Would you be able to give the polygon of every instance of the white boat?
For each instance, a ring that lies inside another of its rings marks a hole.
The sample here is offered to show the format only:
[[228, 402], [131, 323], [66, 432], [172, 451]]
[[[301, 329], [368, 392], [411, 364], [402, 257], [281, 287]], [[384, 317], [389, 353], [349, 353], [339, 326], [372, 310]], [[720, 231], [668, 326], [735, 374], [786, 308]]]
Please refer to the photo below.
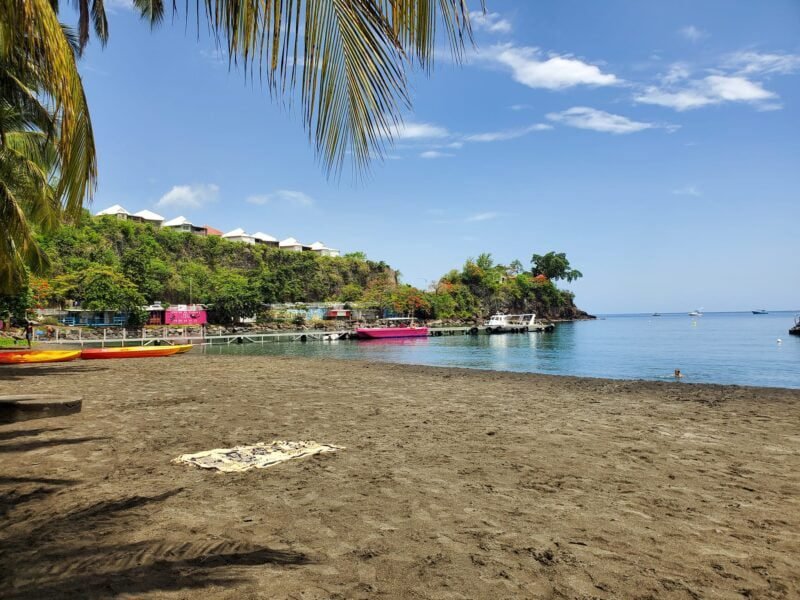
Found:
[[694, 317], [701, 317], [704, 315], [703, 314], [700, 309], [696, 310], [695, 310], [688, 313], [689, 316]]
[[526, 314], [512, 315], [498, 314], [492, 315], [485, 325], [486, 333], [505, 333], [534, 331], [535, 314]]

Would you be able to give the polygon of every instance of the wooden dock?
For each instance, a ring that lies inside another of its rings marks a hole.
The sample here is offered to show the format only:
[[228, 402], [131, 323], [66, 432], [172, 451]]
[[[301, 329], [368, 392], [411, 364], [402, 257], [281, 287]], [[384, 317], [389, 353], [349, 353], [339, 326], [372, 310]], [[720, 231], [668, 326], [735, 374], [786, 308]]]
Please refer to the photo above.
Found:
[[[220, 335], [206, 335], [171, 333], [166, 331], [145, 337], [108, 336], [105, 330], [102, 338], [59, 338], [51, 340], [39, 340], [45, 344], [78, 346], [83, 347], [111, 347], [185, 344], [218, 346], [223, 345], [262, 344], [272, 342], [329, 342], [355, 338], [355, 332], [351, 330], [326, 331], [322, 330], [297, 330], [293, 331], [258, 333], [242, 332]], [[429, 327], [429, 337], [465, 335], [487, 335], [486, 326], [455, 326], [451, 327]], [[535, 333], [553, 330], [554, 324], [536, 324], [532, 331], [521, 331], [517, 333]], [[507, 333], [493, 335], [511, 335]]]

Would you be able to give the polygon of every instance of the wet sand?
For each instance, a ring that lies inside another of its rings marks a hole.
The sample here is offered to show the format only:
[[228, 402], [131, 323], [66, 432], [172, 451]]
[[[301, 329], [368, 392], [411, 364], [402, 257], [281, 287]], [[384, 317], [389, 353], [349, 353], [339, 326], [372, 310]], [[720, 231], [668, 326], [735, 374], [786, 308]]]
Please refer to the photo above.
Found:
[[[0, 368], [0, 394], [61, 393], [85, 398], [81, 414], [0, 426], [0, 596], [5, 598], [110, 597], [141, 598], [341, 598], [695, 598], [800, 598], [800, 391], [652, 382], [626, 382], [324, 360], [187, 356], [163, 359], [88, 362]], [[346, 450], [239, 474], [220, 474], [169, 462], [179, 454], [274, 439], [312, 440], [346, 446]]]

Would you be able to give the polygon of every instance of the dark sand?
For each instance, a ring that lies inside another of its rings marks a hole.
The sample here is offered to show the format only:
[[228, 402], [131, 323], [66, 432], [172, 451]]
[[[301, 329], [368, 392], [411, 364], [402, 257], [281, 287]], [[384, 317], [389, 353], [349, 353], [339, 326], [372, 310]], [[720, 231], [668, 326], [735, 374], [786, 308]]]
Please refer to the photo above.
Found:
[[[102, 597], [153, 598], [603, 598], [800, 598], [800, 391], [667, 383], [623, 382], [323, 360], [187, 356], [164, 359], [83, 362], [44, 366], [0, 367], [1, 394], [57, 392], [85, 397], [82, 414], [0, 426], [0, 595], [6, 598]], [[241, 474], [221, 474], [169, 463], [178, 454], [273, 439], [309, 439], [346, 446], [346, 450]]]

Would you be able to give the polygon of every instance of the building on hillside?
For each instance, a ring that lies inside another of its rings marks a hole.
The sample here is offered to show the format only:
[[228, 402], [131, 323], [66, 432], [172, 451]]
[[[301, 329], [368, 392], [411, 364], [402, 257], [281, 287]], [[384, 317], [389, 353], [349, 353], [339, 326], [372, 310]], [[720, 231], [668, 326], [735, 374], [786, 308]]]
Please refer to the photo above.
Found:
[[246, 233], [242, 228], [238, 228], [222, 235], [221, 237], [229, 241], [244, 243], [249, 244], [255, 244], [256, 242], [255, 238], [251, 235]]
[[145, 209], [133, 214], [128, 218], [132, 220], [145, 223], [149, 223], [157, 226], [161, 226], [164, 221], [164, 217], [153, 212], [149, 210]]
[[279, 242], [279, 248], [284, 250], [293, 251], [297, 251], [299, 252], [304, 250], [304, 246], [298, 241], [294, 237], [290, 237]]
[[339, 250], [334, 249], [326, 246], [321, 242], [317, 241], [310, 246], [311, 251], [315, 252], [323, 256], [338, 257], [340, 254]]
[[120, 205], [116, 204], [96, 213], [95, 217], [103, 217], [107, 216], [114, 217], [121, 220], [126, 220], [132, 216], [125, 208]]
[[209, 236], [213, 236], [220, 237], [224, 234], [223, 233], [222, 231], [212, 227], [208, 225], [204, 225], [203, 227], [206, 231], [206, 235]]
[[262, 244], [277, 248], [279, 245], [278, 239], [262, 232], [258, 232], [253, 234], [256, 244]]
[[163, 223], [161, 227], [170, 228], [178, 231], [190, 233], [203, 236], [206, 235], [206, 231], [205, 227], [197, 226], [193, 225], [189, 220], [182, 216], [180, 216]]

